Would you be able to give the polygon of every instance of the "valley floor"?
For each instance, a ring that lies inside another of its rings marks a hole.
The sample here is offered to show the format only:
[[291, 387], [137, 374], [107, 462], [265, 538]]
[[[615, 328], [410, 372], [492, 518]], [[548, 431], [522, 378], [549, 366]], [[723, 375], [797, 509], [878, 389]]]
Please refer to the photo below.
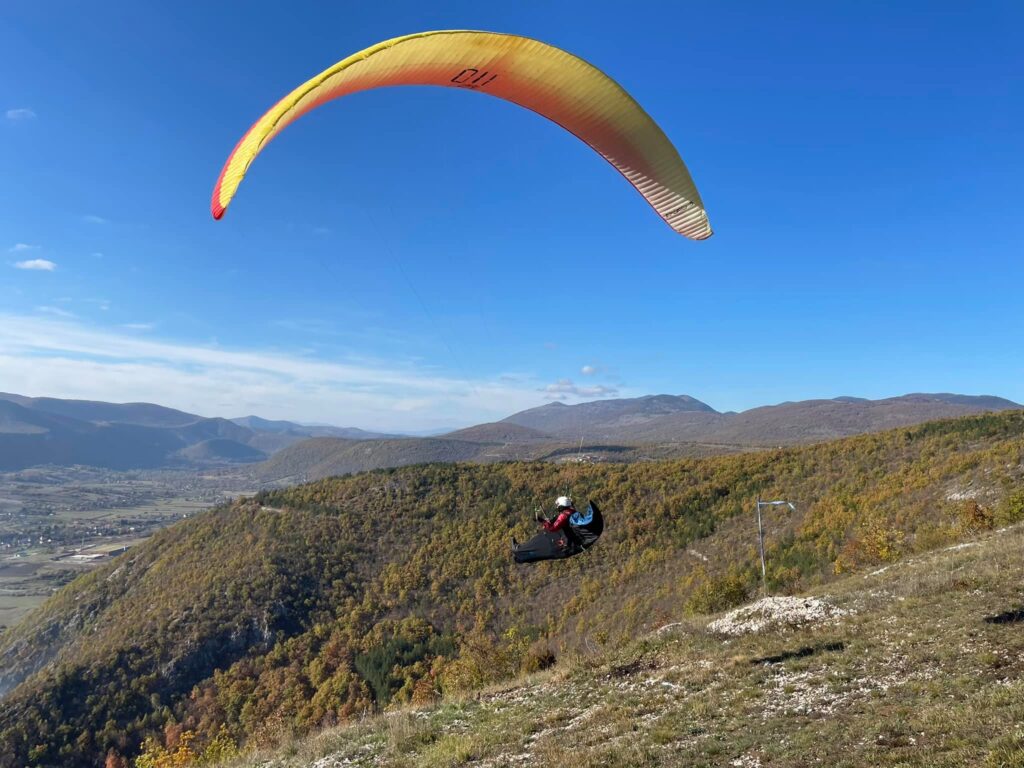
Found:
[[574, 766], [829, 766], [833, 768], [872, 766], [1024, 766], [1024, 527], [989, 533], [980, 539], [835, 582], [817, 596], [832, 611], [815, 624], [770, 625], [752, 633], [729, 637], [710, 630], [708, 621], [688, 619], [666, 627], [626, 649], [597, 659], [562, 660], [554, 669], [472, 697], [442, 702], [432, 708], [400, 710], [290, 744], [274, 753], [252, 755], [223, 764], [232, 768], [339, 768], [351, 766]]
[[257, 487], [241, 468], [206, 472], [194, 470], [156, 470], [118, 471], [79, 466], [71, 467], [45, 466], [10, 472], [0, 472], [0, 633], [17, 624], [19, 620], [79, 574], [87, 572], [148, 538], [155, 531]]

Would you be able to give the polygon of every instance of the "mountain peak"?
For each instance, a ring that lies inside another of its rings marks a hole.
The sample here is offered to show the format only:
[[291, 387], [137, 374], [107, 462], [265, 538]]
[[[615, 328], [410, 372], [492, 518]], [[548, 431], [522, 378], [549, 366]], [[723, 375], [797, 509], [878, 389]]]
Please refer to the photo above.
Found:
[[717, 414], [712, 407], [688, 395], [655, 394], [634, 398], [603, 399], [570, 405], [556, 402], [514, 414], [503, 421], [558, 436], [579, 438], [582, 433], [597, 434], [620, 426], [641, 423], [680, 413], [694, 413]]

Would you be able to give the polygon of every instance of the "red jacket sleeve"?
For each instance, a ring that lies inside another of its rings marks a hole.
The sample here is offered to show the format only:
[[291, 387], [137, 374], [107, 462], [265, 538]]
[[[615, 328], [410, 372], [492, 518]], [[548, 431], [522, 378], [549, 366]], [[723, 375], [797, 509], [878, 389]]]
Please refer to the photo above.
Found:
[[542, 524], [546, 531], [551, 532], [557, 531], [566, 526], [573, 510], [563, 510], [553, 522], [545, 521]]

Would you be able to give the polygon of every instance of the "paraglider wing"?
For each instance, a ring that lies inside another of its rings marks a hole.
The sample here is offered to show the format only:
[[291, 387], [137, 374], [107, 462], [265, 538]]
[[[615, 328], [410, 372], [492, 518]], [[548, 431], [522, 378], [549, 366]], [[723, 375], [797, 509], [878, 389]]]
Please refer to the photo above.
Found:
[[328, 101], [368, 89], [401, 85], [434, 85], [480, 92], [510, 101], [550, 119], [588, 144], [625, 176], [674, 230], [692, 239], [705, 239], [712, 234], [700, 195], [676, 149], [655, 122], [621, 86], [594, 66], [563, 50], [529, 38], [481, 31], [452, 30], [419, 33], [384, 41], [344, 59], [292, 91], [268, 111], [243, 136], [227, 160], [214, 188], [211, 209], [215, 220], [222, 217], [253, 160], [274, 136], [303, 114]]

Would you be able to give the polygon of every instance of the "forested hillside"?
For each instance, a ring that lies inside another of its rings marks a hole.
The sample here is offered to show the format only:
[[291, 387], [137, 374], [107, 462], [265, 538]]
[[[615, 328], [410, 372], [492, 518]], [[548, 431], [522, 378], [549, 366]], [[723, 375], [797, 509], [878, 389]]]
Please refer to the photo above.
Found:
[[[0, 682], [9, 690], [0, 715], [0, 764], [87, 766], [137, 753], [146, 737], [150, 755], [187, 732], [197, 750], [225, 750], [228, 743], [269, 743], [399, 701], [422, 701], [548, 665], [562, 654], [611, 648], [683, 614], [716, 611], [752, 595], [759, 575], [752, 511], [755, 496], [795, 499], [797, 512], [772, 512], [767, 520], [769, 585], [775, 593], [796, 590], [834, 578], [837, 573], [894, 560], [1024, 516], [1024, 412], [1009, 412], [939, 422], [807, 447], [695, 460], [592, 466], [527, 463], [417, 466], [326, 480], [258, 496], [187, 520], [67, 587], [0, 640]], [[602, 541], [581, 557], [525, 567], [509, 563], [509, 537], [529, 535], [533, 508], [566, 491], [600, 501], [608, 522]]]
[[[217, 768], [333, 768], [376, 767], [519, 768], [526, 766], [589, 768], [805, 768], [812, 765], [840, 768], [1019, 768], [1024, 762], [1024, 640], [1020, 585], [1024, 572], [1024, 527], [1018, 524], [983, 533], [966, 541], [822, 585], [800, 596], [762, 598], [714, 618], [695, 616], [675, 620], [619, 649], [560, 660], [555, 666], [464, 696], [393, 708], [378, 716], [320, 731], [277, 748], [257, 749], [216, 764]], [[169, 759], [188, 760], [189, 746], [181, 739]]]

